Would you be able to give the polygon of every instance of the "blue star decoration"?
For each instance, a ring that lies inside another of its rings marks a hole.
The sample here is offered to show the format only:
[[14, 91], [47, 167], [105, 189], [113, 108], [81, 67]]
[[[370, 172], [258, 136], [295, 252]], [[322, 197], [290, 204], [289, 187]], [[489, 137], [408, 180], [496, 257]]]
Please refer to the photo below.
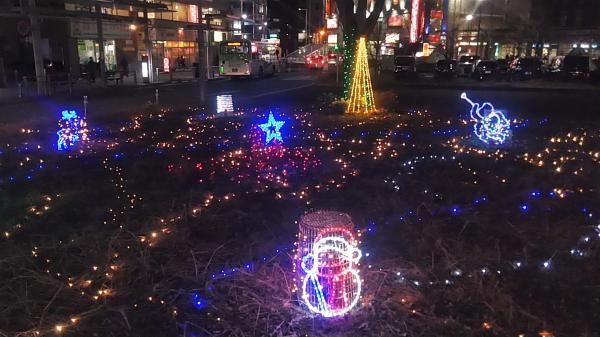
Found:
[[270, 112], [267, 123], [257, 125], [266, 133], [265, 146], [272, 142], [277, 141], [282, 143], [283, 141], [282, 136], [280, 131], [281, 127], [285, 124], [285, 121], [276, 121], [274, 117], [272, 112]]

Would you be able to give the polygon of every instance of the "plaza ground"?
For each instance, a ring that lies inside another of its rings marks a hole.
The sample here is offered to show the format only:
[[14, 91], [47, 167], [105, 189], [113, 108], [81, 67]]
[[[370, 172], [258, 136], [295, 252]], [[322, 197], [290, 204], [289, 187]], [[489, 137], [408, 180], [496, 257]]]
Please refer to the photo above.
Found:
[[[600, 172], [599, 95], [591, 88], [496, 88], [457, 86], [411, 85], [386, 76], [375, 84], [382, 113], [374, 116], [347, 116], [336, 111], [326, 97], [335, 90], [335, 81], [315, 72], [297, 72], [255, 81], [211, 81], [207, 94], [231, 93], [242, 111], [236, 116], [212, 119], [210, 111], [199, 110], [196, 83], [159, 86], [159, 105], [153, 105], [155, 87], [94, 89], [89, 91], [89, 140], [73, 151], [57, 152], [55, 135], [58, 111], [66, 107], [82, 110], [80, 97], [60, 96], [2, 104], [0, 160], [0, 211], [3, 221], [0, 243], [0, 335], [81, 336], [306, 336], [464, 336], [575, 336], [596, 337], [599, 308], [597, 282], [600, 272], [598, 178]], [[309, 313], [294, 289], [293, 252], [298, 219], [305, 213], [320, 209], [336, 210], [350, 214], [361, 237], [363, 293], [358, 306], [342, 319], [329, 320]], [[464, 89], [475, 102], [490, 101], [512, 121], [512, 132], [506, 144], [484, 144], [474, 136], [467, 103], [459, 98]], [[270, 109], [283, 124], [283, 144], [265, 146], [265, 136], [256, 124], [265, 122]]]

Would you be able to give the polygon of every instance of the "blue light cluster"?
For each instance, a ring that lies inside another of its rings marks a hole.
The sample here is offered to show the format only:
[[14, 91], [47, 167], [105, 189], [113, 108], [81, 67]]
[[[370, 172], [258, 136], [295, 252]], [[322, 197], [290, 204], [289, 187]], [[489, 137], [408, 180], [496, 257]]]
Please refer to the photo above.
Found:
[[202, 298], [198, 293], [194, 293], [192, 297], [192, 303], [195, 308], [199, 310], [203, 309], [205, 306], [205, 302]]
[[475, 135], [483, 142], [487, 144], [491, 143], [498, 144], [504, 143], [510, 135], [510, 122], [501, 111], [496, 110], [492, 104], [488, 102], [482, 103], [484, 104], [475, 103], [467, 97], [467, 94], [463, 92], [461, 98], [471, 104], [470, 117], [475, 122], [474, 129]]
[[[211, 279], [217, 279], [226, 278], [232, 276], [236, 273], [240, 271], [244, 270], [248, 271], [253, 269], [258, 262], [250, 263], [252, 262], [241, 263], [238, 268], [233, 267], [229, 268], [221, 268], [220, 271], [211, 274]], [[293, 248], [293, 244], [291, 244], [280, 248], [275, 249], [271, 257], [263, 256], [260, 261], [265, 262], [271, 259], [280, 253], [287, 251]]]
[[63, 110], [61, 113], [61, 118], [58, 123], [59, 128], [57, 132], [57, 151], [63, 151], [72, 148], [78, 141], [87, 139], [87, 132], [85, 119], [81, 118], [75, 110]]
[[[243, 270], [251, 270], [256, 263], [245, 263], [239, 268], [221, 269], [220, 273], [212, 274], [212, 279], [217, 279], [226, 278], [233, 275], [237, 272]], [[543, 260], [537, 264], [538, 268], [543, 271], [550, 271], [553, 266], [553, 261], [554, 256]], [[573, 258], [582, 258], [586, 256], [584, 248], [577, 246], [566, 252]], [[551, 198], [556, 194], [553, 192], [542, 192], [538, 190], [534, 190], [526, 193], [529, 198], [534, 199], [539, 198], [545, 195]], [[369, 220], [366, 227], [361, 231], [366, 234], [374, 233], [378, 225], [374, 220]], [[517, 271], [525, 268], [527, 264], [521, 260], [513, 260], [510, 264], [512, 270]], [[406, 279], [401, 273], [397, 273], [400, 282], [405, 282], [407, 281], [417, 287], [419, 287], [424, 284], [418, 280], [412, 279]], [[476, 207], [488, 202], [488, 196], [479, 196], [473, 200], [472, 204]], [[398, 220], [403, 222], [409, 217], [416, 216], [416, 211], [408, 210], [404, 214], [398, 215]], [[442, 281], [428, 281], [426, 284], [430, 286], [437, 284], [448, 286], [454, 283], [452, 280], [446, 279]], [[484, 265], [474, 271], [484, 274], [489, 274], [492, 270], [487, 266]], [[453, 206], [449, 208], [450, 213], [456, 215], [463, 213], [463, 210], [457, 206]], [[460, 269], [455, 269], [450, 272], [451, 276], [458, 278], [465, 273]], [[529, 210], [529, 203], [524, 203], [519, 205], [520, 211]], [[592, 239], [588, 236], [584, 236], [581, 240], [583, 245], [588, 244]], [[294, 248], [290, 245], [281, 249], [277, 249], [273, 257], [282, 251]], [[600, 239], [600, 224], [594, 226], [594, 231]], [[584, 216], [591, 218], [592, 214], [589, 210], [585, 209]], [[202, 307], [205, 305], [202, 299], [194, 297], [193, 300], [202, 303]], [[493, 269], [497, 274], [501, 274], [503, 271], [499, 269]], [[364, 256], [368, 258], [373, 254], [365, 253]], [[464, 205], [467, 211], [471, 209], [468, 205]], [[376, 266], [369, 264], [368, 267], [370, 269]], [[267, 261], [267, 257], [262, 257], [262, 261]], [[393, 222], [385, 221], [385, 225]], [[316, 289], [319, 285], [313, 285]], [[536, 265], [535, 263], [528, 265]]]
[[259, 124], [259, 128], [266, 133], [265, 146], [272, 142], [278, 142], [283, 143], [282, 135], [280, 131], [281, 127], [285, 124], [285, 121], [276, 121], [274, 117], [272, 112], [269, 112], [269, 115], [267, 123]]

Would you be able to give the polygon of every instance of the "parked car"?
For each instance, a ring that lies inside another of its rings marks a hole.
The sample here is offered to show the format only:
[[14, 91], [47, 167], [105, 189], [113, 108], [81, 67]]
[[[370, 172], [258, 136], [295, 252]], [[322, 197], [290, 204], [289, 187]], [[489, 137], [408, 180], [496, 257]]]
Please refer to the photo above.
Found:
[[513, 62], [509, 70], [509, 80], [528, 80], [534, 78], [540, 77], [542, 73], [542, 63], [539, 59], [535, 58], [521, 58], [514, 61]]
[[585, 55], [566, 55], [563, 61], [562, 73], [565, 79], [581, 79], [586, 80], [590, 78], [590, 65], [591, 61], [589, 56]]
[[430, 62], [425, 58], [420, 58], [422, 59], [417, 59], [416, 64], [416, 72], [419, 73], [427, 73], [432, 74], [436, 71], [435, 70], [436, 63], [432, 63]]
[[499, 65], [497, 61], [489, 60], [485, 60], [483, 61], [479, 61], [475, 67], [475, 69], [473, 73], [473, 77], [477, 79], [482, 80], [493, 78], [496, 78], [498, 75], [497, 70], [498, 72], [498, 65]]
[[508, 73], [509, 69], [510, 63], [508, 59], [499, 59], [497, 60], [496, 77], [499, 79], [505, 79]]
[[397, 77], [412, 77], [416, 76], [416, 62], [415, 57], [408, 55], [404, 55], [400, 56], [396, 56], [394, 60], [394, 72]]
[[543, 75], [545, 79], [550, 80], [557, 80], [561, 78], [562, 76], [562, 63], [564, 59], [564, 57], [555, 57], [550, 61], [542, 67]]
[[453, 60], [440, 60], [436, 63], [435, 68], [434, 77], [437, 78], [452, 78], [455, 76], [457, 68], [457, 61]]
[[323, 69], [325, 65], [325, 59], [322, 55], [316, 54], [315, 54], [306, 58], [306, 64], [307, 68], [312, 69]]
[[473, 72], [476, 64], [480, 59], [480, 57], [476, 55], [461, 55], [458, 61], [458, 76], [470, 76]]
[[338, 54], [334, 52], [329, 52], [327, 56], [327, 63], [330, 64], [336, 64], [338, 61]]
[[600, 80], [600, 59], [593, 59], [591, 63], [590, 62], [591, 67], [590, 72], [590, 80], [593, 82], [599, 82]]

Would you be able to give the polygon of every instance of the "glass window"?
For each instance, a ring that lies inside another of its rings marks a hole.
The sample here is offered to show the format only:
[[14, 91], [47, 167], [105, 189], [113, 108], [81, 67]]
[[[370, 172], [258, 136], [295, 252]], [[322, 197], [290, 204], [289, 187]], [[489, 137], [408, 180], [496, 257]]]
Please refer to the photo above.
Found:
[[221, 53], [224, 54], [247, 54], [249, 51], [248, 46], [244, 45], [235, 46], [227, 45], [222, 45], [221, 48]]
[[173, 8], [174, 12], [173, 15], [173, 19], [174, 21], [178, 21], [187, 22], [189, 13], [188, 12], [188, 5], [179, 3], [173, 3]]
[[[96, 63], [100, 56], [99, 49], [99, 45], [96, 41], [90, 40], [77, 40], [77, 46], [79, 59], [81, 64], [88, 64], [90, 56]], [[115, 71], [116, 69], [115, 40], [105, 40], [104, 45], [105, 57], [106, 71]]]
[[196, 5], [189, 5], [188, 14], [188, 22], [197, 23], [199, 22], [199, 15], [198, 6]]
[[172, 21], [173, 19], [173, 14], [171, 11], [173, 7], [173, 6], [172, 2], [168, 1], [155, 1], [155, 3], [161, 3], [166, 6], [169, 11], [166, 11], [156, 12], [156, 18], [164, 20], [167, 20]]
[[65, 4], [65, 8], [66, 10], [77, 11], [93, 12], [96, 10], [90, 6], [85, 6], [77, 4]]

